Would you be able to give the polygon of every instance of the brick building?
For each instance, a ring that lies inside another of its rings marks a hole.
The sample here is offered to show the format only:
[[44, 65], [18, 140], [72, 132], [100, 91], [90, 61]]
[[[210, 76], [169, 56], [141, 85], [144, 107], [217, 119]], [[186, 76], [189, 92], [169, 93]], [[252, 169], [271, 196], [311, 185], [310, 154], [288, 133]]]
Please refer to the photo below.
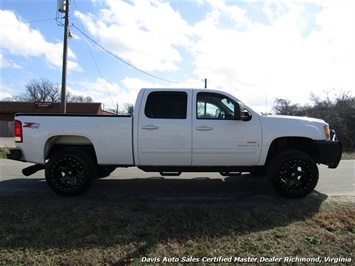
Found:
[[[44, 103], [22, 102], [8, 102], [0, 101], [0, 137], [13, 137], [13, 124], [14, 118], [16, 113], [32, 113], [47, 114], [60, 113], [61, 105], [60, 103]], [[101, 103], [68, 103], [66, 108], [68, 114], [89, 114], [106, 115], [110, 115], [113, 113], [103, 111], [101, 107]]]

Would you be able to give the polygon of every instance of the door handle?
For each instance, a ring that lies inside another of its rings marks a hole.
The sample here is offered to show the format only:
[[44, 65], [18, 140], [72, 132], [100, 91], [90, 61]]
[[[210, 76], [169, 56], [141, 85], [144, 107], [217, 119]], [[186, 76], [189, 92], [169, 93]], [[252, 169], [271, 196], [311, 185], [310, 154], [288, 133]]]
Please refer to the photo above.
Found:
[[196, 127], [196, 130], [203, 131], [208, 131], [213, 130], [213, 127], [203, 126], [199, 127]]
[[141, 128], [147, 130], [152, 130], [159, 129], [159, 126], [157, 126], [149, 124], [149, 125], [142, 126]]

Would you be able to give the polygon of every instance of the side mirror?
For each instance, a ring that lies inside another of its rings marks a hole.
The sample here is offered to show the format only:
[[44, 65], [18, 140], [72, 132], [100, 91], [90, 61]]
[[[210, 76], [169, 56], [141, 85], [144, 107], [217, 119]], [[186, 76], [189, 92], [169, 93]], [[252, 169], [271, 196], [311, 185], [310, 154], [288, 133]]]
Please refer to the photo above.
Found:
[[244, 104], [240, 102], [236, 102], [234, 105], [234, 120], [250, 121], [252, 117], [252, 115], [248, 112], [250, 111], [245, 110], [244, 105]]

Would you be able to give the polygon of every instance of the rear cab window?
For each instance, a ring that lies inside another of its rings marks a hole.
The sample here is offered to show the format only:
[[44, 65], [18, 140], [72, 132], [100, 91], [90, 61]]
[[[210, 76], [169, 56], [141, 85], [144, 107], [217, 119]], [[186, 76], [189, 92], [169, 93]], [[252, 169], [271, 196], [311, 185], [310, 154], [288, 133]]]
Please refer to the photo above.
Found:
[[144, 111], [146, 117], [154, 119], [187, 119], [187, 99], [188, 97], [186, 92], [167, 91], [167, 92], [158, 91], [156, 92], [151, 92], [148, 96]]

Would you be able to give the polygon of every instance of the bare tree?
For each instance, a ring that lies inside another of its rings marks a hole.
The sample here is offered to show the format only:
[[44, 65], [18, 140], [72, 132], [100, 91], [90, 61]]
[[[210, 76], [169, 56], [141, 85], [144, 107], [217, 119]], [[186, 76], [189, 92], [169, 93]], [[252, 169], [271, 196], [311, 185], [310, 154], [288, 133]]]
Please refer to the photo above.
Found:
[[335, 129], [337, 134], [338, 138], [342, 141], [344, 150], [349, 151], [354, 151], [355, 147], [355, 141], [353, 136], [355, 135], [355, 97], [351, 96], [351, 92], [341, 92], [337, 95], [333, 95], [335, 96], [331, 98], [327, 92], [326, 96], [323, 100], [321, 97], [317, 96], [318, 101], [314, 101], [314, 106], [308, 110], [307, 115], [323, 119], [329, 123], [331, 128]]
[[70, 95], [69, 93], [69, 97], [67, 94], [67, 101], [70, 102], [85, 102], [83, 103], [93, 102], [93, 100], [90, 96], [76, 95]]
[[43, 78], [39, 79], [41, 80], [31, 80], [29, 83], [25, 84], [26, 89], [25, 93], [20, 95], [16, 96], [13, 97], [15, 101], [38, 102], [56, 102], [60, 101], [60, 88], [58, 84], [55, 84], [48, 80]]
[[[32, 79], [29, 83], [25, 84], [26, 90], [23, 94], [19, 95], [13, 97], [12, 100], [16, 101], [25, 102], [61, 102], [61, 86], [50, 81], [44, 78], [40, 78], [39, 80]], [[90, 96], [74, 95], [68, 92], [67, 91], [66, 96], [67, 102], [93, 102], [93, 100]]]
[[329, 123], [330, 127], [336, 131], [338, 138], [342, 143], [344, 151], [354, 151], [355, 147], [355, 141], [353, 136], [355, 135], [355, 97], [352, 96], [350, 92], [342, 92], [332, 97], [329, 91], [325, 91], [324, 96], [322, 97], [312, 93], [310, 95], [313, 105], [300, 106], [296, 104], [292, 104], [291, 101], [283, 99], [276, 99], [273, 107], [277, 114], [282, 114], [304, 116], [320, 118]]
[[292, 104], [290, 100], [286, 99], [275, 98], [274, 105], [273, 109], [276, 111], [276, 114], [283, 115], [297, 115], [300, 110], [300, 108], [298, 104]]
[[119, 107], [119, 106], [118, 102], [116, 105], [116, 109], [112, 108], [109, 108], [108, 111], [110, 111], [118, 115], [128, 115], [132, 116], [134, 111], [134, 106], [131, 104], [127, 103], [123, 105], [123, 109]]
[[124, 114], [129, 115], [131, 115], [132, 117], [134, 110], [134, 106], [132, 104], [126, 103], [124, 106]]

